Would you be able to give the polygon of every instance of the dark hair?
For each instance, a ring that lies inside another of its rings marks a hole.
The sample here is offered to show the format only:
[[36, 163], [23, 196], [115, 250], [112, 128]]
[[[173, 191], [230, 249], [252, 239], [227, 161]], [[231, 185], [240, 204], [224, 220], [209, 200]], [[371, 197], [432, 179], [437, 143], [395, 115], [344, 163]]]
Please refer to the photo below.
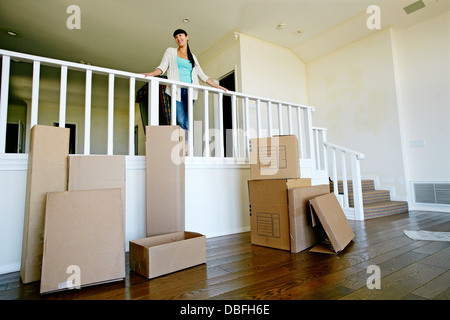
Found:
[[[188, 58], [191, 63], [193, 68], [195, 67], [195, 63], [193, 55], [191, 52], [189, 45], [188, 43], [187, 46], [187, 50]], [[186, 31], [182, 29], [178, 29], [174, 31], [173, 35], [174, 39], [178, 34], [185, 34], [186, 36], [188, 35]]]

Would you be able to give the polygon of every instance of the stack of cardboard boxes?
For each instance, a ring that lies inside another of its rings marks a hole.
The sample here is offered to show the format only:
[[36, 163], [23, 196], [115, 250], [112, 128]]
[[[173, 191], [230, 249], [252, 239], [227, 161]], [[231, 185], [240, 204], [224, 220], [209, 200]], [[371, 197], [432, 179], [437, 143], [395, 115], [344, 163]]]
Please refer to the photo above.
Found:
[[49, 126], [35, 125], [31, 130], [30, 148], [28, 166], [21, 268], [20, 272], [23, 283], [28, 283], [40, 280], [40, 292], [45, 293], [111, 281], [122, 280], [125, 276], [125, 264], [124, 209], [123, 200], [125, 192], [125, 167], [124, 156], [69, 156], [69, 129]]
[[[120, 280], [125, 279], [125, 156], [93, 156], [69, 155], [69, 129], [49, 126], [35, 125], [31, 130], [25, 210], [21, 268], [20, 272], [23, 283], [40, 281], [40, 294]], [[206, 262], [206, 241], [204, 235], [184, 231], [184, 132], [178, 127], [147, 127], [146, 185], [147, 189], [147, 238], [130, 242], [130, 268], [149, 278], [161, 275]]]
[[[337, 253], [343, 250], [354, 237], [353, 231], [334, 194], [330, 192], [328, 184], [312, 186], [311, 179], [304, 179], [300, 178], [298, 142], [295, 135], [268, 138], [250, 139], [250, 158], [251, 180], [248, 181], [250, 209], [251, 240], [252, 244], [290, 251], [296, 253], [312, 247], [311, 251]], [[323, 240], [329, 241], [329, 245], [325, 245]]]

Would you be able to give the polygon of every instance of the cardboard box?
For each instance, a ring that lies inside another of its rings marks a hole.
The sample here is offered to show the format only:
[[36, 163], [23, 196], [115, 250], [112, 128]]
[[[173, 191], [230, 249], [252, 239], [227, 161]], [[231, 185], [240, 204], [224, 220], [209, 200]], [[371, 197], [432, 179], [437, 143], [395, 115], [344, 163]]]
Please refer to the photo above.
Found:
[[28, 157], [28, 164], [23, 234], [20, 275], [21, 279], [24, 284], [40, 280], [41, 274], [41, 267], [43, 244], [45, 205], [47, 192], [63, 191], [67, 190], [67, 159], [69, 152], [69, 129], [49, 126], [36, 125], [32, 127], [30, 135], [30, 147]]
[[328, 184], [324, 185], [321, 185], [299, 188], [288, 189], [289, 215], [290, 230], [291, 250], [292, 253], [297, 253], [313, 246], [319, 242], [324, 238], [324, 233], [318, 228], [313, 228], [310, 205], [310, 200], [318, 196], [328, 194], [331, 192]]
[[47, 194], [42, 270], [40, 292], [43, 293], [119, 280], [125, 278], [125, 251], [124, 246], [121, 189], [88, 190], [59, 192], [51, 192]]
[[200, 234], [191, 232], [177, 232], [131, 241], [129, 243], [129, 261], [130, 269], [149, 279], [201, 264], [206, 262], [206, 237]]
[[266, 179], [281, 179], [300, 178], [299, 154], [298, 147], [298, 141], [296, 135], [287, 135], [285, 136], [277, 136], [270, 138], [266, 138], [250, 139], [250, 163], [251, 179], [253, 180]]
[[126, 181], [125, 158], [124, 156], [93, 155], [86, 156], [80, 155], [69, 155], [68, 160], [68, 170], [69, 174], [68, 179], [68, 191], [120, 188], [122, 197], [123, 209], [123, 219], [124, 235], [126, 227], [125, 225], [126, 213]]
[[312, 225], [307, 217], [307, 212], [309, 204], [309, 200], [316, 195], [323, 194], [329, 192], [329, 185], [317, 186], [311, 186], [311, 179], [276, 179], [272, 180], [248, 180], [250, 209], [251, 241], [252, 244], [270, 247], [295, 252], [299, 252], [317, 243]]
[[334, 193], [328, 194], [316, 197], [310, 201], [313, 212], [313, 226], [316, 228], [323, 228], [329, 240], [330, 245], [325, 245], [321, 242], [309, 251], [325, 253], [339, 253], [351, 242], [355, 235]]
[[184, 161], [185, 153], [185, 134], [183, 129], [178, 126], [146, 126], [146, 193], [146, 233], [147, 237], [162, 234], [177, 232], [185, 230], [185, 165]]

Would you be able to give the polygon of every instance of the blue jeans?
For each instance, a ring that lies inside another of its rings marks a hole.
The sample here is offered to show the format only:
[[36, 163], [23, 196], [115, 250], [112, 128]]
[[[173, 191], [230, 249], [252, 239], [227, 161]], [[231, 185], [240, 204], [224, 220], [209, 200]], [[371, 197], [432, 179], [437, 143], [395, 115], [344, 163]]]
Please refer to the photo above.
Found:
[[186, 130], [188, 130], [188, 93], [186, 88], [181, 88], [181, 101], [177, 101], [176, 104], [176, 112], [177, 124], [182, 128]]

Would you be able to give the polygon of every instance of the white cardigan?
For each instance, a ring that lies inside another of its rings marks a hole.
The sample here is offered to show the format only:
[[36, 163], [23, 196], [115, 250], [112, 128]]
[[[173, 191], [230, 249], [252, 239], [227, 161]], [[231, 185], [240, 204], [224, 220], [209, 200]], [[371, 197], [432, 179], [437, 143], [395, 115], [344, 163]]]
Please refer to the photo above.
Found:
[[[163, 56], [162, 60], [160, 64], [157, 68], [161, 70], [163, 75], [167, 71], [167, 77], [169, 80], [180, 81], [179, 76], [179, 72], [177, 62], [177, 48], [167, 48]], [[209, 77], [204, 73], [195, 55], [193, 53], [193, 57], [195, 62], [195, 66], [192, 71], [192, 80], [194, 85], [199, 85], [198, 77], [199, 78], [206, 83]], [[177, 100], [181, 102], [181, 91], [179, 87], [177, 89]], [[198, 90], [194, 88], [194, 95], [193, 99], [196, 100], [198, 96]], [[170, 86], [166, 86], [166, 92], [169, 96], [171, 93]]]

